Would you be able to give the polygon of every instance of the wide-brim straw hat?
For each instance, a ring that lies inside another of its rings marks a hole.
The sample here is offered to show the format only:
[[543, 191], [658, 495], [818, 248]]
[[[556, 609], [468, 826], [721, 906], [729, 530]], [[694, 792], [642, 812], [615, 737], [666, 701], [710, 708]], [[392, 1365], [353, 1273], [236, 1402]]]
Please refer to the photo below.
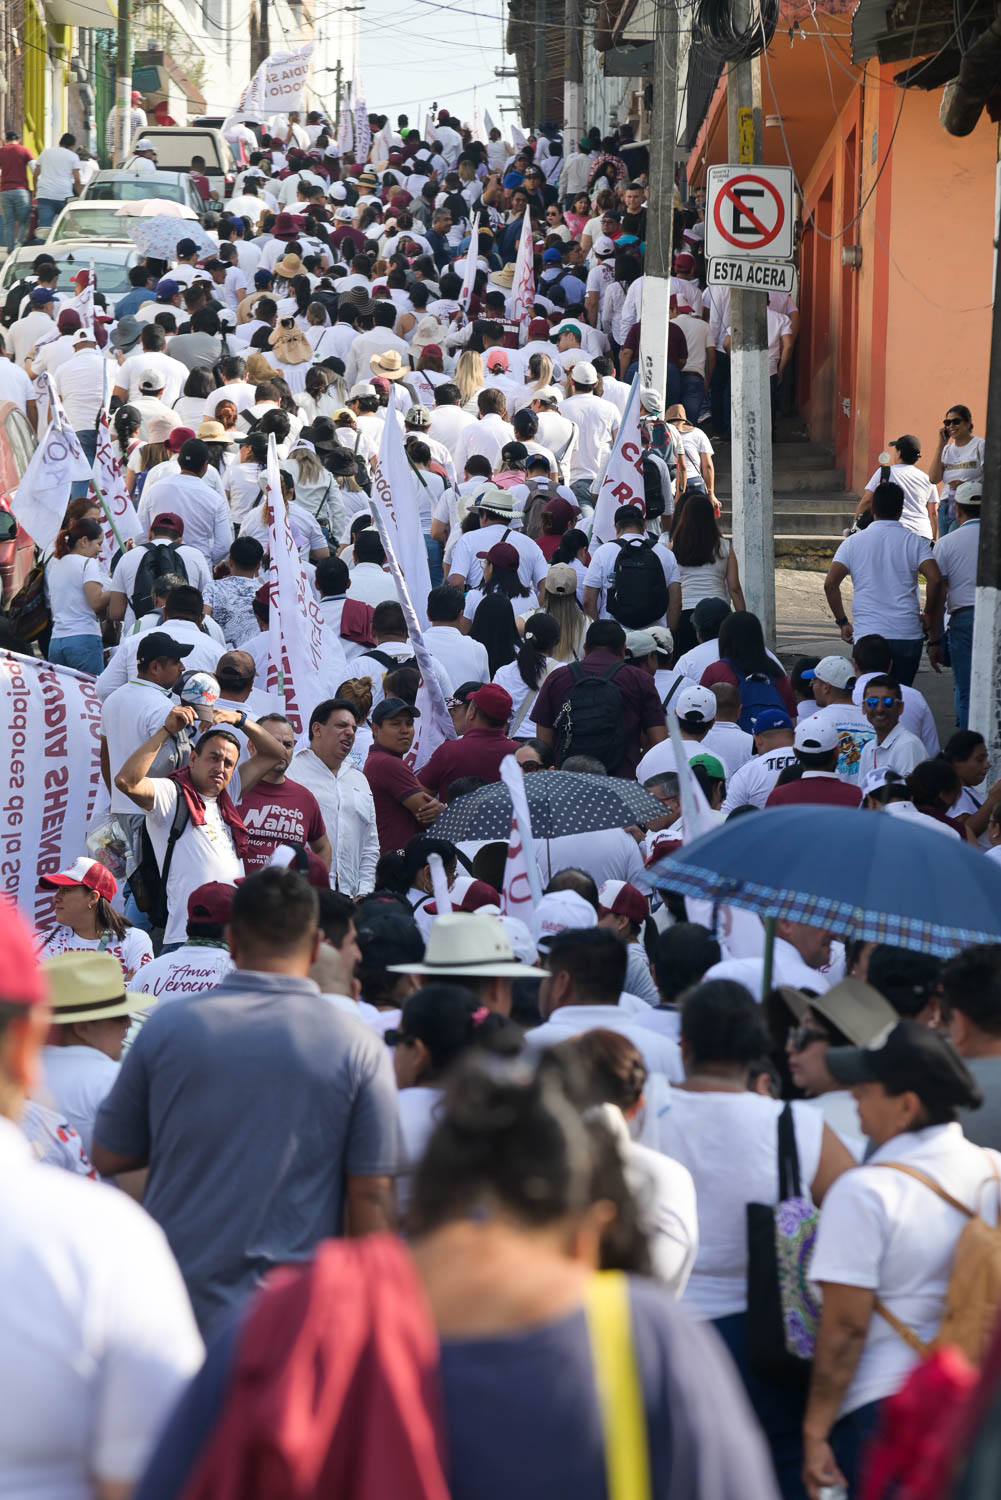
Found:
[[59, 1024], [115, 1018], [146, 1011], [156, 1003], [156, 996], [126, 991], [121, 964], [113, 954], [90, 950], [71, 950], [44, 961], [42, 965], [48, 981], [53, 1022]]
[[434, 976], [463, 975], [500, 978], [547, 977], [547, 971], [522, 964], [516, 960], [507, 934], [499, 919], [489, 914], [454, 912], [435, 918], [431, 928], [424, 959], [421, 963], [406, 963], [389, 966], [389, 972]]

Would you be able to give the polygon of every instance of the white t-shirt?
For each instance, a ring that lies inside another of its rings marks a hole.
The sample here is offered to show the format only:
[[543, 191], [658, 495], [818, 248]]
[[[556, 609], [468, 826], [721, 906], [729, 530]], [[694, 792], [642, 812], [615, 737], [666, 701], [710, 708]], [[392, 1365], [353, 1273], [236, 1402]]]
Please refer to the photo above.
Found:
[[123, 683], [107, 696], [102, 707], [101, 723], [102, 735], [106, 741], [111, 780], [110, 811], [114, 814], [136, 815], [137, 807], [127, 795], [115, 786], [114, 777], [132, 753], [159, 730], [176, 701], [166, 690], [142, 679]]
[[728, 781], [722, 810], [726, 815], [738, 807], [749, 805], [764, 808], [769, 794], [774, 788], [783, 769], [797, 760], [793, 746], [778, 748], [753, 757], [740, 767]]
[[[232, 837], [219, 812], [217, 797], [205, 797], [205, 821], [200, 827], [189, 822], [176, 842], [167, 882], [168, 919], [164, 939], [165, 944], [182, 942], [186, 935], [188, 898], [193, 890], [201, 884], [214, 881], [231, 884], [244, 873], [242, 860], [237, 857]], [[146, 815], [146, 824], [158, 863], [162, 866], [179, 791], [177, 784], [166, 778], [153, 778], [154, 806]]]
[[583, 869], [600, 887], [608, 879], [623, 880], [645, 890], [647, 886], [646, 874], [641, 851], [635, 839], [623, 828], [590, 831], [579, 835], [569, 835], [548, 839], [536, 837], [536, 856], [544, 886], [561, 870], [569, 868]]
[[151, 962], [153, 958], [152, 944], [148, 935], [138, 927], [128, 927], [121, 940], [113, 938], [110, 933], [104, 936], [109, 940], [103, 943], [101, 938], [87, 939], [80, 937], [68, 926], [60, 925], [49, 934], [39, 952], [39, 959], [47, 959], [69, 951], [104, 951], [114, 956], [121, 964], [125, 981], [130, 988], [134, 987], [133, 979], [140, 969]]
[[98, 1110], [117, 1079], [120, 1065], [95, 1047], [81, 1044], [68, 1046], [45, 1045], [42, 1056], [44, 1083], [56, 1102], [58, 1109], [81, 1137], [87, 1155], [91, 1153], [94, 1121]]
[[857, 785], [862, 751], [865, 745], [875, 737], [875, 732], [862, 710], [853, 704], [832, 704], [822, 708], [817, 708], [814, 718], [832, 723], [839, 733], [840, 749], [836, 770], [839, 776], [853, 785]]
[[[122, 631], [125, 635], [136, 622], [131, 602], [137, 576], [146, 551], [146, 544], [140, 544], [123, 553], [112, 573], [110, 587], [112, 591], [124, 594], [128, 602], [122, 624]], [[178, 547], [178, 557], [183, 561], [186, 573], [187, 583], [197, 588], [207, 604], [212, 600], [212, 575], [204, 554], [196, 548], [180, 543]], [[155, 540], [169, 542], [171, 538], [158, 538]]]
[[[330, 549], [326, 537], [312, 515], [303, 507], [293, 501], [288, 503], [287, 512], [290, 528], [302, 561], [307, 562], [311, 552]], [[245, 516], [241, 524], [240, 536], [256, 538], [268, 550], [270, 533], [268, 521], [262, 516], [262, 506], [258, 507]]]
[[58, 146], [44, 148], [37, 159], [36, 168], [37, 173], [36, 194], [39, 199], [66, 200], [74, 194], [73, 173], [81, 170], [82, 162], [74, 150]]
[[540, 1026], [526, 1032], [524, 1040], [526, 1051], [535, 1054], [582, 1032], [597, 1028], [608, 1029], [627, 1036], [640, 1051], [649, 1072], [660, 1074], [672, 1082], [680, 1082], [683, 1076], [679, 1046], [666, 1035], [639, 1025], [635, 1015], [624, 1010], [621, 1005], [580, 1004], [560, 1007]]
[[[647, 538], [634, 534], [628, 534], [617, 540], [604, 543], [592, 552], [590, 564], [585, 575], [585, 587], [598, 588], [600, 597], [600, 618], [612, 618], [607, 608], [607, 591], [609, 583], [624, 549], [619, 543], [623, 542], [629, 546], [648, 546]], [[673, 555], [668, 549], [655, 545], [650, 549], [661, 566], [667, 588], [680, 581], [679, 569]], [[651, 625], [666, 626], [666, 611], [658, 617], [645, 622], [644, 629]]]
[[950, 613], [962, 608], [973, 606], [975, 602], [976, 579], [980, 532], [980, 519], [965, 521], [962, 526], [948, 533], [936, 542], [934, 556], [948, 585], [947, 606]]
[[[705, 598], [717, 598], [729, 602], [730, 594], [726, 579], [728, 563], [731, 551], [730, 541], [721, 537], [720, 553], [712, 562], [695, 566], [678, 565], [682, 591], [682, 608], [686, 610], [694, 609], [695, 605]], [[657, 545], [661, 550], [666, 549], [666, 539]], [[719, 646], [715, 641], [710, 644]]]
[[962, 446], [951, 443], [946, 444], [942, 451], [941, 460], [946, 494], [953, 498], [958, 484], [982, 479], [983, 473], [985, 446], [984, 437], [972, 436], [968, 442]]
[[575, 424], [578, 430], [576, 444], [572, 447], [569, 465], [569, 480], [571, 484], [583, 479], [593, 480], [604, 470], [618, 429], [619, 414], [615, 406], [610, 402], [591, 394], [576, 394], [559, 403], [559, 413]]
[[[904, 496], [901, 524], [906, 528], [930, 540], [934, 534], [928, 508], [929, 504], [937, 507], [938, 499], [937, 490], [923, 471], [911, 464], [890, 465], [889, 481], [901, 486]], [[865, 486], [872, 493], [881, 481], [881, 470], [877, 469]]]
[[540, 548], [534, 540], [500, 523], [496, 523], [468, 532], [461, 536], [454, 549], [451, 565], [451, 574], [464, 576], [468, 588], [478, 587], [482, 579], [482, 560], [476, 554], [488, 552], [493, 545], [503, 540], [517, 550], [520, 558], [518, 575], [526, 590], [537, 589], [546, 576], [549, 566]]
[[703, 751], [720, 759], [724, 766], [728, 783], [737, 770], [751, 760], [754, 750], [753, 736], [742, 730], [733, 722], [716, 720], [700, 744]]
[[469, 681], [489, 682], [490, 678], [488, 656], [485, 646], [450, 625], [432, 625], [423, 632], [425, 643], [432, 654], [445, 668], [455, 687]]
[[228, 949], [224, 945], [186, 944], [168, 954], [163, 954], [145, 966], [132, 985], [132, 989], [154, 996], [160, 1004], [195, 993], [214, 988], [233, 966]]
[[843, 539], [833, 559], [848, 570], [854, 586], [853, 629], [856, 640], [868, 634], [878, 634], [890, 640], [914, 640], [922, 637], [917, 586], [919, 565], [933, 556], [927, 539], [894, 520], [876, 520], [866, 529]]
[[417, 1086], [398, 1090], [397, 1101], [401, 1143], [401, 1165], [396, 1177], [397, 1208], [400, 1213], [405, 1212], [411, 1198], [413, 1173], [422, 1156], [436, 1123], [436, 1113], [443, 1094], [443, 1089], [423, 1086]]
[[45, 565], [45, 579], [53, 622], [52, 640], [78, 635], [101, 637], [101, 629], [97, 616], [87, 600], [83, 585], [89, 581], [106, 588], [108, 582], [98, 558], [86, 558], [79, 554], [70, 553], [61, 558], [50, 558]]
[[689, 428], [678, 428], [681, 439], [687, 474], [702, 478], [701, 457], [705, 453], [711, 458], [714, 452], [712, 444], [707, 436], [700, 428], [693, 426]]
[[[684, 1299], [697, 1318], [715, 1319], [747, 1310], [747, 1237], [745, 1207], [748, 1203], [775, 1204], [778, 1194], [778, 1124], [784, 1103], [751, 1092], [698, 1092], [672, 1088], [669, 1108], [660, 1112], [655, 1123], [657, 1148], [688, 1168], [695, 1182], [700, 1244]], [[824, 1120], [809, 1104], [797, 1100], [792, 1106], [802, 1191], [807, 1197], [819, 1166]]]
[[[877, 1293], [894, 1315], [923, 1341], [931, 1341], [940, 1326], [958, 1238], [970, 1220], [923, 1183], [903, 1173], [877, 1165], [896, 1161], [924, 1172], [952, 1196], [995, 1223], [997, 1195], [990, 1183], [1001, 1167], [1001, 1156], [967, 1142], [958, 1122], [901, 1134], [877, 1149], [869, 1161], [837, 1179], [824, 1197], [811, 1267], [812, 1280], [862, 1288]], [[873, 1313], [855, 1375], [842, 1402], [840, 1416], [895, 1393], [918, 1362], [918, 1356], [885, 1319]]]
[[[509, 600], [516, 619], [524, 618], [540, 610], [536, 594], [522, 593]], [[472, 621], [480, 604], [486, 596], [482, 588], [473, 588], [466, 594], [463, 612], [465, 618]]]
[[190, 372], [184, 364], [162, 351], [142, 351], [128, 357], [118, 368], [115, 374], [115, 385], [127, 391], [126, 401], [130, 401], [140, 394], [140, 380], [145, 371], [149, 369], [158, 373], [166, 381], [160, 399], [170, 407], [181, 397], [184, 385]]
[[[696, 373], [705, 378], [707, 351], [711, 335], [710, 324], [698, 316], [682, 314], [672, 320], [684, 334], [688, 348], [688, 355], [684, 367], [685, 373]], [[691, 305], [697, 307], [701, 305], [701, 291]]]

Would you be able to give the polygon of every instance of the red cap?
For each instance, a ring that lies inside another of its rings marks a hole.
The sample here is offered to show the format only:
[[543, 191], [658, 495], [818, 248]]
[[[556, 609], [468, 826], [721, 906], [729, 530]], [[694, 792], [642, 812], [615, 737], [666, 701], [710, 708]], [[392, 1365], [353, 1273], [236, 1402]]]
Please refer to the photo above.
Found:
[[141, 93], [137, 91], [132, 91], [131, 96], [131, 102], [134, 104], [140, 102], [142, 97]]
[[688, 276], [695, 268], [696, 263], [694, 256], [687, 252], [679, 252], [675, 258], [675, 268], [678, 274], [682, 276]]
[[183, 534], [184, 526], [183, 520], [175, 513], [164, 512], [155, 516], [151, 524], [150, 531], [170, 531], [180, 538]]
[[109, 902], [117, 892], [117, 882], [109, 870], [100, 862], [81, 856], [67, 869], [54, 875], [45, 876], [38, 882], [41, 888], [48, 888], [82, 886], [95, 891]]
[[536, 340], [541, 340], [548, 341], [550, 330], [549, 322], [544, 318], [536, 318], [531, 320], [528, 325], [528, 337], [529, 341]]
[[70, 278], [71, 283], [78, 284], [84, 289], [89, 284], [90, 274], [88, 269], [82, 269]]
[[27, 1007], [46, 1003], [48, 996], [45, 976], [35, 957], [38, 940], [20, 911], [6, 902], [0, 902], [0, 1003]]
[[615, 880], [607, 880], [601, 886], [598, 893], [599, 907], [602, 913], [610, 913], [627, 917], [632, 922], [640, 926], [650, 913], [647, 898], [632, 883]]
[[171, 452], [177, 454], [185, 442], [196, 437], [195, 431], [187, 427], [179, 427], [172, 430], [166, 439], [166, 445]]
[[492, 886], [483, 880], [474, 879], [463, 895], [456, 909], [465, 912], [473, 912], [486, 905], [500, 905], [500, 899], [499, 892]]
[[225, 924], [229, 921], [235, 889], [232, 885], [220, 882], [208, 882], [195, 888], [189, 896], [187, 906], [188, 921]]
[[423, 347], [423, 354], [439, 358], [443, 358], [441, 347], [436, 344], [428, 344]]
[[477, 553], [477, 557], [489, 561], [491, 565], [512, 570], [517, 570], [520, 560], [517, 549], [511, 544], [503, 542], [497, 542], [488, 551]]
[[468, 697], [466, 701], [475, 705], [488, 717], [499, 722], [504, 722], [509, 719], [512, 711], [512, 697], [506, 690], [494, 683], [488, 683], [483, 685]]
[[569, 524], [578, 517], [580, 513], [578, 508], [562, 496], [556, 495], [542, 507], [542, 513], [554, 517], [558, 523], [564, 523]]

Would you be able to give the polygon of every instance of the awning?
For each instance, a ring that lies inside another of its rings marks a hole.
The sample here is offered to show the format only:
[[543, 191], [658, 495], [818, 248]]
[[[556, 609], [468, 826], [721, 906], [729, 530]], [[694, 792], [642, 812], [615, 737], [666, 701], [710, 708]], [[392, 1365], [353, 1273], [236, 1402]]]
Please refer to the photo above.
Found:
[[106, 29], [117, 22], [117, 5], [114, 0], [45, 0], [45, 12], [46, 20], [55, 24], [75, 27], [79, 29], [96, 28]]

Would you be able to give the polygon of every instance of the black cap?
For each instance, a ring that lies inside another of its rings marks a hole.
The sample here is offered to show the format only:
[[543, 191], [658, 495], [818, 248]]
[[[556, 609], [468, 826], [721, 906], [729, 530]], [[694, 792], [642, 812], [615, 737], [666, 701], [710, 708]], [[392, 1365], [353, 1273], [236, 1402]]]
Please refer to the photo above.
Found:
[[836, 1081], [850, 1087], [865, 1082], [881, 1083], [893, 1095], [913, 1090], [926, 1105], [977, 1108], [983, 1097], [965, 1065], [948, 1041], [936, 1032], [914, 1020], [901, 1020], [888, 1031], [883, 1031], [865, 1047], [829, 1048], [825, 1057], [826, 1066]]
[[423, 960], [425, 948], [424, 940], [412, 916], [395, 901], [382, 901], [377, 898], [364, 901], [357, 909], [355, 915], [355, 933], [362, 957], [362, 964], [370, 967], [387, 968], [391, 965], [407, 963], [419, 963]]
[[413, 718], [420, 717], [419, 711], [400, 697], [390, 697], [382, 700], [371, 713], [371, 723], [380, 724], [387, 719], [406, 713]]
[[137, 666], [143, 667], [158, 659], [183, 659], [194, 650], [193, 644], [180, 642], [164, 631], [154, 631], [141, 637], [137, 650]]

